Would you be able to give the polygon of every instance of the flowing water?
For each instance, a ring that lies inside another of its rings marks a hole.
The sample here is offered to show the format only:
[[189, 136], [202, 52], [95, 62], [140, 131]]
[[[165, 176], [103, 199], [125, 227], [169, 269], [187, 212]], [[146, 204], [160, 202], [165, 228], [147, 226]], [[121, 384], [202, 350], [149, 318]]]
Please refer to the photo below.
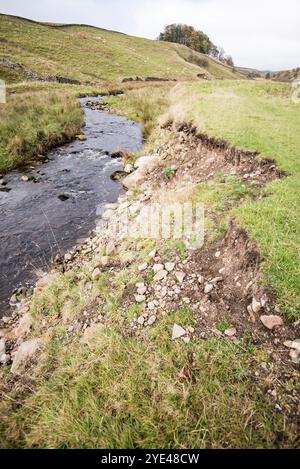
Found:
[[[79, 239], [87, 236], [95, 226], [96, 213], [108, 203], [115, 202], [123, 190], [120, 183], [112, 180], [110, 176], [117, 170], [122, 170], [122, 163], [117, 159], [112, 159], [110, 155], [118, 150], [137, 151], [142, 148], [142, 130], [141, 126], [125, 118], [97, 110], [92, 110], [86, 106], [87, 101], [96, 100], [100, 98], [84, 98], [80, 100], [84, 109], [86, 125], [84, 131], [86, 138], [85, 142], [75, 141], [49, 152], [49, 162], [23, 173], [14, 170], [5, 177], [10, 192], [0, 192], [0, 316], [7, 312], [9, 305], [9, 298], [17, 287], [32, 285], [36, 279], [39, 271], [48, 271], [51, 261], [57, 253], [62, 254], [74, 246]], [[28, 182], [21, 179], [24, 175], [30, 178]]]

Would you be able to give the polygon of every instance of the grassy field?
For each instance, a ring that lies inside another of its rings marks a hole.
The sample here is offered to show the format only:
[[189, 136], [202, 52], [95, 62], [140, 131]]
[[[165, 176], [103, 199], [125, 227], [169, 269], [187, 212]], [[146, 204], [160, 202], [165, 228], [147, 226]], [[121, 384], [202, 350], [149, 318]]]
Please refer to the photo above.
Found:
[[[192, 80], [197, 79], [197, 74], [206, 72], [218, 78], [237, 78], [243, 76], [238, 73], [233, 73], [229, 67], [180, 45], [148, 40], [89, 26], [63, 25], [55, 27], [9, 16], [0, 15], [0, 53], [3, 58], [19, 63], [41, 76], [58, 75], [83, 81], [97, 82], [102, 81], [119, 80], [125, 77], [144, 77], [151, 76]], [[2, 66], [0, 73], [4, 74]]]

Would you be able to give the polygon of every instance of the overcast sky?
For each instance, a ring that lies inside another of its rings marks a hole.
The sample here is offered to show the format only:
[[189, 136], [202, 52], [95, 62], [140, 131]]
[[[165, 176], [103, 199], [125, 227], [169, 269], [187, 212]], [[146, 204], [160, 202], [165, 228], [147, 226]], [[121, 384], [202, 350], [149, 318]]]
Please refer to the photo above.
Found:
[[191, 25], [206, 32], [215, 44], [223, 46], [227, 53], [232, 55], [237, 65], [256, 68], [264, 70], [276, 70], [300, 67], [300, 0], [163, 0], [6, 0], [0, 0], [0, 12], [12, 14], [43, 21], [74, 23], [83, 23], [124, 32], [152, 39], [156, 38], [165, 25], [175, 22], [183, 22]]

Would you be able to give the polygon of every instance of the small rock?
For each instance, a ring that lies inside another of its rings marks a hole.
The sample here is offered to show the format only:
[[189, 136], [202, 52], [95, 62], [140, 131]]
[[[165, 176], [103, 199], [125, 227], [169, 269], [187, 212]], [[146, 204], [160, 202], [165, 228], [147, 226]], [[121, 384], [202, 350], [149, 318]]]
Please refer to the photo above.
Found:
[[106, 249], [105, 249], [107, 257], [108, 256], [110, 256], [115, 251], [116, 247], [116, 246], [113, 240], [110, 240], [106, 245]]
[[238, 331], [234, 328], [230, 328], [226, 330], [225, 329], [224, 333], [226, 336], [231, 337], [235, 336], [237, 332]]
[[156, 249], [152, 250], [148, 255], [148, 257], [152, 258], [153, 260], [156, 256]]
[[1, 355], [5, 354], [6, 348], [5, 340], [3, 339], [1, 339], [0, 342], [0, 355]]
[[64, 257], [65, 262], [69, 262], [72, 261], [74, 256], [72, 256], [74, 255], [70, 253], [66, 253]]
[[93, 271], [92, 276], [92, 278], [94, 281], [98, 280], [101, 276], [101, 272], [99, 268], [97, 268]]
[[100, 264], [104, 267], [108, 266], [109, 264], [109, 256], [102, 256], [100, 260]]
[[22, 316], [17, 326], [13, 329], [12, 333], [14, 337], [18, 338], [24, 336], [29, 333], [33, 323], [33, 321], [32, 317], [30, 313], [26, 313], [26, 314]]
[[10, 355], [8, 354], [4, 354], [0, 355], [0, 364], [4, 366], [8, 365], [11, 359]]
[[23, 364], [35, 355], [37, 351], [40, 347], [42, 343], [42, 339], [33, 339], [22, 343], [13, 355], [13, 361], [11, 369], [11, 372], [18, 375]]
[[165, 266], [165, 270], [169, 272], [172, 272], [173, 271], [175, 267], [175, 263], [174, 263], [168, 262], [170, 263], [166, 263]]
[[138, 324], [140, 325], [144, 325], [145, 319], [143, 315], [141, 316], [137, 319]]
[[281, 317], [279, 316], [274, 315], [271, 315], [267, 316], [261, 316], [260, 319], [264, 326], [270, 330], [277, 326], [281, 326], [283, 325], [283, 321]]
[[29, 177], [25, 175], [21, 176], [21, 181], [26, 182], [30, 181], [29, 180]]
[[147, 288], [148, 287], [145, 286], [138, 288], [137, 292], [139, 296], [140, 294], [141, 296], [145, 294], [147, 290]]
[[160, 270], [154, 277], [154, 280], [155, 282], [160, 281], [166, 278], [168, 274], [168, 272], [164, 270]]
[[149, 310], [152, 311], [155, 309], [155, 303], [153, 302], [149, 302], [148, 305], [147, 304]]
[[188, 332], [192, 334], [196, 331], [195, 330], [193, 327], [189, 326], [187, 329]]
[[175, 271], [175, 276], [180, 285], [182, 285], [184, 280], [186, 276], [186, 274], [185, 273], [181, 271], [177, 271], [176, 273]]
[[288, 348], [295, 349], [300, 351], [300, 339], [299, 339], [292, 341], [288, 341], [284, 342], [284, 346]]
[[142, 264], [138, 267], [138, 269], [140, 272], [144, 271], [148, 268], [148, 264], [146, 262]]
[[300, 350], [291, 350], [290, 353], [290, 357], [293, 363], [296, 364], [300, 364]]
[[131, 164], [126, 164], [124, 168], [124, 172], [128, 174], [132, 173], [134, 169], [133, 165]]
[[191, 341], [190, 337], [186, 336], [184, 337], [182, 337], [182, 339], [186, 344], [190, 343], [190, 339]]
[[219, 274], [221, 274], [221, 275], [225, 273], [226, 268], [224, 267], [219, 270]]
[[135, 295], [135, 299], [137, 303], [141, 303], [145, 301], [146, 299], [147, 298], [143, 295]]
[[258, 313], [262, 308], [261, 302], [259, 301], [254, 297], [253, 298], [252, 303], [251, 308], [252, 306], [252, 310], [254, 313]]
[[186, 335], [186, 330], [184, 329], [180, 326], [176, 324], [174, 324], [172, 334], [172, 340], [175, 340], [182, 337]]
[[210, 282], [214, 284], [216, 283], [219, 283], [223, 281], [223, 277], [217, 277], [215, 278]]
[[207, 284], [204, 289], [204, 293], [207, 294], [211, 293], [213, 291], [214, 287], [212, 284]]
[[215, 257], [218, 258], [221, 256], [221, 252], [219, 251], [218, 250], [215, 254]]
[[80, 135], [76, 135], [76, 138], [80, 141], [84, 141], [88, 138], [83, 134], [78, 134]]
[[137, 289], [144, 288], [145, 286], [145, 284], [141, 282], [140, 283], [136, 283], [136, 285], [135, 285]]
[[248, 305], [247, 310], [248, 312], [252, 323], [255, 323], [256, 321], [256, 319], [252, 309], [252, 306], [250, 305]]
[[201, 274], [199, 277], [198, 275], [198, 282], [200, 285], [204, 284], [205, 279], [204, 278]]
[[160, 271], [164, 270], [164, 266], [161, 264], [154, 264], [153, 269], [154, 273], [158, 273]]
[[148, 321], [148, 325], [150, 326], [152, 325], [156, 322], [156, 318], [157, 319], [155, 315], [154, 315], [150, 316], [150, 317]]

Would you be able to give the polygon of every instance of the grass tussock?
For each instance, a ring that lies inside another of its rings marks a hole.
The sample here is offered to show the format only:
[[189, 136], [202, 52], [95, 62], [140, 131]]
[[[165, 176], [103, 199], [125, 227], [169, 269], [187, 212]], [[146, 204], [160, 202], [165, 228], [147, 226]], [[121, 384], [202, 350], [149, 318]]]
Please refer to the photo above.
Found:
[[143, 125], [144, 133], [144, 138], [148, 139], [158, 124], [158, 118], [167, 111], [170, 103], [169, 98], [170, 86], [163, 86], [159, 86], [143, 87], [141, 88], [129, 90], [125, 95], [117, 97], [111, 97], [108, 101], [112, 106], [112, 111], [125, 115], [131, 119], [141, 123]]

